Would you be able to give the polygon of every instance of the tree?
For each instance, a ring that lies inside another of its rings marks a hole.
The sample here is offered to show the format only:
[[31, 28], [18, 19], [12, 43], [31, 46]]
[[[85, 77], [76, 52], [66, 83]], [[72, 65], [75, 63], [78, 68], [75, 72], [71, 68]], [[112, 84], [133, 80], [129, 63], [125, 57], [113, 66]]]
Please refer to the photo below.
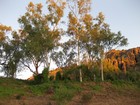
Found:
[[17, 40], [14, 39], [12, 40], [10, 40], [10, 42], [4, 44], [4, 50], [3, 48], [4, 55], [3, 53], [4, 57], [3, 55], [3, 62], [4, 60], [3, 65], [3, 70], [1, 71], [5, 71], [4, 72], [7, 76], [8, 77], [12, 77], [13, 79], [16, 75], [17, 71], [21, 70], [20, 69], [18, 70], [20, 60], [22, 56], [22, 52], [21, 54], [19, 47], [20, 49], [19, 44], [20, 43], [15, 41]]
[[7, 70], [5, 70], [2, 68], [6, 65], [7, 61], [6, 63], [8, 57], [10, 56], [7, 56], [7, 53], [5, 53], [5, 45], [9, 44], [8, 43], [7, 38], [7, 34], [6, 36], [7, 32], [10, 32], [11, 31], [11, 27], [0, 24], [0, 62], [1, 68], [1, 72], [4, 72], [8, 77], [9, 71], [7, 74]]
[[[71, 0], [71, 1], [68, 5], [68, 6], [70, 10], [68, 17], [69, 21], [68, 28], [68, 33], [67, 31], [68, 35], [72, 38], [66, 43], [69, 43], [69, 46], [73, 46], [74, 48], [74, 44], [76, 49], [77, 49], [76, 54], [77, 52], [77, 65], [80, 65], [80, 57], [82, 49], [82, 44], [83, 44], [81, 40], [82, 37], [83, 39], [83, 36], [86, 37], [85, 34], [86, 36], [85, 31], [86, 33], [85, 28], [83, 22], [83, 20], [84, 16], [88, 15], [88, 14], [90, 10], [90, 8], [91, 0]], [[81, 69], [79, 70], [80, 76], [80, 82], [82, 82], [82, 73]]]
[[[103, 68], [103, 61], [105, 57], [105, 53], [110, 50], [116, 48], [127, 45], [128, 44], [127, 42], [127, 38], [123, 37], [120, 32], [117, 33], [111, 32], [111, 28], [110, 30], [109, 25], [104, 22], [104, 15], [101, 13], [99, 13], [98, 17], [93, 20], [96, 20], [95, 24], [87, 24], [85, 21], [86, 28], [87, 26], [88, 34], [88, 39], [84, 40], [85, 42], [86, 47], [85, 47], [89, 55], [94, 54], [94, 58], [95, 57], [100, 59], [101, 77], [102, 81], [104, 81]], [[89, 27], [91, 28], [88, 28]]]
[[[38, 69], [42, 63], [46, 63], [48, 59], [48, 55], [53, 49], [57, 44], [60, 38], [61, 31], [57, 26], [62, 16], [63, 16], [64, 2], [61, 1], [61, 2], [58, 2], [58, 4], [60, 3], [60, 6], [55, 2], [51, 0], [48, 0], [48, 8], [49, 14], [44, 14], [42, 13], [42, 9], [43, 7], [41, 3], [37, 4], [36, 5], [31, 2], [29, 4], [27, 8], [27, 12], [22, 16], [19, 18], [19, 22], [21, 25], [21, 33], [18, 35], [21, 37], [22, 41], [21, 50], [22, 48], [23, 56], [24, 56], [21, 62], [22, 62], [24, 66], [28, 68], [29, 70], [35, 74], [38, 74]], [[35, 72], [31, 67], [30, 64], [33, 64], [35, 68]], [[46, 64], [44, 65], [48, 66], [50, 65]]]
[[[1, 72], [5, 72], [4, 73], [7, 77], [11, 77], [14, 78], [16, 74], [18, 66], [21, 56], [21, 54], [19, 50], [19, 42], [20, 44], [18, 37], [17, 39], [16, 34], [13, 30], [13, 33], [11, 27], [3, 25], [0, 25], [1, 41], [0, 40], [1, 44], [1, 67], [2, 65], [1, 70]], [[7, 32], [12, 33], [13, 38], [10, 39], [7, 34]]]
[[6, 41], [6, 33], [10, 31], [11, 31], [11, 27], [10, 27], [0, 24], [0, 54], [1, 60], [0, 58], [0, 63], [2, 63], [3, 50], [3, 46]]

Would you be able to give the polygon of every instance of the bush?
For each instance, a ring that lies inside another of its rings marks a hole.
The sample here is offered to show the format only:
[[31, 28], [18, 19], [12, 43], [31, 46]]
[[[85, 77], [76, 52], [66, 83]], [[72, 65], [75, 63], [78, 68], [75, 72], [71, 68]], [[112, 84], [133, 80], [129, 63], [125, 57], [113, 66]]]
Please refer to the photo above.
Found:
[[39, 75], [35, 75], [34, 78], [33, 84], [40, 84], [44, 82], [43, 75], [41, 74], [37, 74]]
[[70, 80], [79, 81], [79, 71], [77, 67], [78, 66], [71, 66], [67, 68], [66, 67], [63, 71], [65, 72], [63, 72], [63, 76], [64, 80]]
[[91, 69], [90, 71], [86, 65], [82, 65], [78, 68], [82, 70], [83, 81], [87, 81], [94, 80], [94, 77], [93, 79], [94, 75], [93, 76], [92, 71]]
[[54, 79], [54, 76], [50, 76], [49, 79], [51, 81], [55, 80]]
[[79, 81], [79, 76], [80, 76], [79, 72], [80, 68], [82, 72], [83, 81], [98, 81], [100, 77], [100, 74], [98, 69], [97, 68], [89, 69], [87, 65], [83, 65], [77, 66], [78, 65], [74, 66], [70, 66], [69, 68], [65, 68], [64, 70], [64, 74], [63, 75], [65, 80], [70, 80]]
[[126, 80], [133, 82], [140, 82], [140, 72], [138, 71], [127, 71], [126, 76]]
[[43, 82], [48, 82], [49, 78], [48, 80], [49, 70], [48, 68], [44, 68], [43, 72], [42, 70]]
[[56, 80], [62, 80], [62, 76], [59, 70], [56, 74]]
[[107, 72], [104, 73], [105, 78], [104, 76], [105, 80], [109, 80], [113, 81], [118, 79], [117, 76], [117, 74], [116, 73], [112, 71], [109, 71]]
[[81, 65], [82, 73], [83, 77], [83, 81], [98, 81], [100, 77], [100, 73], [98, 68], [95, 68], [97, 67], [91, 68], [89, 69], [87, 65]]

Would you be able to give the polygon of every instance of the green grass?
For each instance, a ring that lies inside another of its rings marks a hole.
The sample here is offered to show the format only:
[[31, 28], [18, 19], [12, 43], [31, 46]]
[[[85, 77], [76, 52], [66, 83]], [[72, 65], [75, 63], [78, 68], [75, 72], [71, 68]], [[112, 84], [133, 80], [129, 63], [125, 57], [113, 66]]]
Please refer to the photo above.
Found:
[[[35, 85], [31, 84], [26, 81], [14, 79], [8, 78], [0, 78], [0, 99], [5, 99], [15, 97], [16, 99], [20, 99], [23, 96], [27, 97], [34, 96], [41, 96], [49, 94], [51, 95], [50, 99], [55, 101], [57, 104], [58, 105], [66, 105], [69, 100], [70, 102], [72, 98], [76, 95], [80, 93], [82, 93], [82, 100], [85, 100], [82, 102], [87, 102], [91, 100], [94, 93], [98, 92], [100, 93], [104, 87], [103, 88], [102, 82], [82, 82], [84, 83], [65, 81], [52, 81], [41, 84]], [[123, 91], [128, 91], [133, 90], [131, 91], [139, 92], [140, 90], [139, 83], [140, 82], [136, 83], [125, 81], [113, 81], [111, 86], [110, 86], [112, 90], [114, 90], [123, 94]], [[47, 92], [50, 90], [48, 89], [52, 89], [53, 92], [51, 94]], [[92, 94], [86, 94], [84, 93], [82, 92], [87, 91]]]
[[29, 87], [31, 91], [34, 95], [40, 95], [38, 96], [45, 94], [47, 94], [48, 89], [52, 88], [53, 90], [54, 88], [54, 94], [52, 95], [52, 99], [56, 101], [58, 105], [60, 105], [58, 104], [62, 105], [62, 103], [65, 105], [66, 102], [71, 100], [74, 95], [77, 95], [75, 94], [81, 91], [80, 83], [74, 82], [75, 83], [67, 82], [67, 83], [63, 81], [56, 81], [54, 82], [47, 82], [42, 84], [36, 85], [30, 85]]
[[75, 83], [77, 82], [73, 83], [69, 82], [68, 83], [62, 82], [57, 82], [59, 83], [55, 83], [55, 93], [52, 98], [57, 101], [58, 104], [62, 105], [63, 102], [64, 105], [68, 102], [66, 101], [70, 101], [74, 96], [75, 95], [77, 95], [75, 94], [81, 91], [80, 83]]
[[120, 80], [121, 81], [113, 81], [112, 83], [112, 87], [111, 87], [114, 91], [118, 92], [118, 93], [123, 95], [124, 94], [127, 92], [127, 93], [131, 92], [129, 93], [136, 93], [140, 92], [140, 86], [139, 88], [138, 83], [128, 81], [124, 81]]
[[47, 92], [47, 89], [52, 86], [51, 85], [50, 83], [42, 83], [44, 84], [34, 85], [30, 85], [29, 88], [31, 92], [35, 95], [39, 95], [38, 96], [42, 95]]
[[113, 87], [115, 87], [121, 89], [121, 88], [124, 89], [134, 89], [139, 88], [139, 83], [127, 81], [119, 80], [121, 81], [118, 80], [116, 81], [112, 81]]
[[101, 90], [102, 88], [102, 86], [101, 86], [97, 84], [98, 85], [90, 86], [92, 90], [96, 92]]
[[16, 95], [22, 95], [26, 94], [28, 89], [26, 83], [25, 85], [24, 81], [14, 79], [8, 78], [0, 78], [0, 98], [5, 98], [10, 97]]

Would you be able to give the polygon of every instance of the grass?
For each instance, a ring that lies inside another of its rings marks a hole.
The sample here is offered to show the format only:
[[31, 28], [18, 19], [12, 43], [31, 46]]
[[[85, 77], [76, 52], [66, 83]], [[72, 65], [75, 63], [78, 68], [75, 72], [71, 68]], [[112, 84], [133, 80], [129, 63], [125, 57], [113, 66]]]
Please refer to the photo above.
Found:
[[53, 95], [53, 99], [57, 101], [58, 104], [62, 105], [62, 103], [64, 104], [68, 103], [66, 102], [69, 101], [73, 98], [75, 94], [81, 91], [81, 87], [80, 87], [79, 83], [75, 83], [67, 82], [69, 83], [62, 82], [58, 82], [60, 83], [55, 83], [55, 94]]
[[74, 82], [76, 83], [67, 82], [69, 83], [67, 83], [63, 81], [59, 82], [61, 81], [56, 81], [54, 82], [50, 82], [37, 85], [30, 85], [30, 89], [33, 94], [36, 95], [40, 96], [44, 94], [48, 94], [47, 93], [51, 87], [52, 90], [53, 88], [54, 93], [53, 91], [52, 99], [56, 101], [58, 105], [60, 105], [58, 104], [62, 105], [62, 103], [64, 104], [68, 101], [70, 101], [75, 94], [81, 91], [80, 83]]
[[101, 86], [97, 84], [98, 85], [92, 86], [90, 86], [93, 91], [97, 92], [101, 90], [102, 88], [102, 86]]
[[113, 81], [112, 84], [114, 88], [118, 89], [122, 89], [126, 90], [127, 89], [132, 89], [130, 90], [135, 89], [140, 89], [139, 84], [138, 82], [133, 82], [120, 80], [120, 82], [118, 79], [117, 81]]
[[[30, 84], [29, 84], [25, 81], [8, 78], [0, 78], [0, 99], [5, 99], [15, 97], [15, 99], [21, 99], [22, 96], [28, 97], [33, 96], [43, 96], [49, 94], [51, 95], [50, 100], [56, 101], [57, 105], [65, 105], [69, 102], [67, 101], [71, 101], [74, 96], [82, 93], [81, 97], [83, 101], [83, 104], [85, 101], [85, 103], [89, 102], [92, 98], [94, 93], [96, 94], [96, 92], [100, 93], [104, 87], [102, 84], [102, 82], [82, 82], [84, 83], [65, 81], [54, 81], [48, 82], [41, 84], [36, 85]], [[114, 81], [112, 82], [111, 83], [110, 81], [112, 90], [114, 90], [123, 94], [123, 91], [129, 91], [131, 90], [137, 92], [135, 91], [140, 91], [139, 83], [135, 83], [126, 81]], [[51, 89], [52, 93], [48, 93]], [[104, 82], [103, 83], [104, 85]]]
[[112, 90], [113, 90], [119, 94], [122, 95], [129, 94], [129, 92], [131, 96], [132, 93], [139, 93], [140, 91], [140, 86], [139, 88], [138, 83], [127, 81], [117, 80], [119, 81], [112, 81], [112, 87], [111, 85]]
[[9, 97], [16, 95], [20, 95], [18, 94], [22, 95], [26, 94], [28, 89], [27, 90], [27, 86], [24, 82], [24, 81], [14, 79], [8, 78], [0, 78], [0, 98], [4, 98]]
[[47, 89], [52, 85], [49, 83], [43, 83], [45, 84], [34, 85], [30, 85], [29, 88], [31, 92], [35, 95], [39, 95], [37, 96], [43, 95], [46, 91], [47, 93]]

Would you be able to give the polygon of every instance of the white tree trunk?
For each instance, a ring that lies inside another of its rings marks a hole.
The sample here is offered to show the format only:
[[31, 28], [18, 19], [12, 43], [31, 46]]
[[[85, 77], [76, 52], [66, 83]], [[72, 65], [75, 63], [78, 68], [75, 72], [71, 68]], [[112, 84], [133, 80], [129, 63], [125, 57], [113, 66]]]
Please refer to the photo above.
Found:
[[103, 58], [101, 58], [101, 80], [104, 81], [104, 76], [103, 63]]
[[[78, 59], [77, 63], [79, 67], [80, 65], [80, 53], [79, 42], [79, 38], [78, 41], [78, 56], [77, 54], [78, 58], [76, 59]], [[79, 77], [81, 83], [82, 81], [82, 71], [80, 67], [79, 72], [80, 79]]]

